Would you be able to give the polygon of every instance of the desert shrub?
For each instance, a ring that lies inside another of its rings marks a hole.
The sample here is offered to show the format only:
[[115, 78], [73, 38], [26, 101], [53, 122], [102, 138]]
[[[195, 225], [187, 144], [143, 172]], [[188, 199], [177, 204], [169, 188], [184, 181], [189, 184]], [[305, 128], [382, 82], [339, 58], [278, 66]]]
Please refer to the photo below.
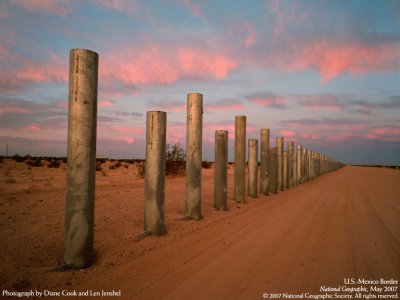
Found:
[[33, 158], [31, 159], [26, 161], [26, 164], [31, 167], [39, 167], [43, 166], [43, 164], [41, 160], [37, 158]]
[[128, 169], [129, 168], [129, 164], [127, 163], [126, 163], [122, 166], [124, 166], [124, 168]]
[[185, 174], [185, 163], [186, 155], [185, 151], [181, 146], [179, 143], [177, 143], [173, 145], [167, 144], [166, 151], [166, 175], [176, 175]]
[[102, 171], [102, 169], [101, 162], [97, 161], [96, 164], [96, 171]]
[[208, 161], [202, 161], [202, 168], [209, 169], [212, 165], [212, 163]]
[[106, 159], [104, 158], [96, 158], [96, 163], [99, 163], [100, 165], [106, 162]]
[[117, 168], [116, 165], [117, 164], [111, 164], [110, 166], [109, 164], [109, 169], [112, 170], [113, 170]]
[[3, 157], [0, 157], [0, 163], [3, 163]]
[[30, 155], [23, 156], [17, 155], [19, 154], [15, 154], [12, 158], [15, 162], [24, 162], [29, 159], [31, 159]]
[[145, 162], [143, 161], [136, 163], [136, 176], [139, 178], [144, 178], [145, 176]]
[[66, 164], [67, 162], [67, 157], [63, 157], [62, 159], [61, 157], [62, 162]]
[[48, 168], [58, 168], [60, 165], [61, 163], [62, 162], [56, 159], [54, 159], [50, 161], [47, 165]]
[[186, 157], [186, 155], [185, 151], [181, 146], [179, 143], [177, 143], [173, 145], [167, 144], [166, 147], [166, 161], [185, 161]]

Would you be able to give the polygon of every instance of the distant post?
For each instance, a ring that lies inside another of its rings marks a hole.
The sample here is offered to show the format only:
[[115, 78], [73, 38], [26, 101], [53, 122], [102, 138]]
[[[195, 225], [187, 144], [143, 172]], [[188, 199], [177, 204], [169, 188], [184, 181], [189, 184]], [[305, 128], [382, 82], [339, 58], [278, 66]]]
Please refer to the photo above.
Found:
[[288, 178], [288, 153], [289, 152], [285, 151], [283, 153], [283, 190], [287, 189], [289, 188], [288, 183], [289, 183]]
[[282, 137], [278, 137], [276, 138], [277, 156], [277, 189], [278, 191], [282, 191], [284, 190], [283, 173], [283, 156], [284, 138]]
[[268, 129], [261, 129], [261, 134], [260, 138], [261, 146], [260, 169], [260, 193], [264, 195], [268, 195], [269, 191], [269, 146], [270, 130]]
[[296, 157], [297, 165], [296, 169], [297, 173], [296, 180], [297, 178], [297, 184], [301, 184], [302, 182], [302, 153], [303, 153], [302, 149], [302, 145], [297, 145], [297, 153]]
[[293, 163], [292, 167], [293, 177], [293, 186], [297, 186], [298, 185], [297, 176], [297, 151], [294, 150], [294, 146], [293, 149]]
[[270, 150], [269, 161], [269, 182], [270, 192], [274, 194], [277, 194], [277, 156], [276, 147], [272, 147]]
[[71, 49], [69, 59], [69, 90], [67, 164], [67, 182], [65, 216], [64, 249], [64, 258], [65, 266], [76, 268], [83, 268], [91, 265], [93, 258], [94, 216], [95, 188], [96, 156], [97, 99], [98, 83], [98, 54], [92, 51], [84, 49]]
[[288, 188], [292, 188], [294, 185], [294, 142], [290, 141], [289, 143], [288, 141]]
[[215, 161], [214, 184], [214, 207], [219, 210], [227, 210], [227, 172], [228, 150], [228, 131], [222, 130], [216, 130], [215, 133]]
[[256, 139], [249, 139], [248, 142], [248, 193], [250, 197], [257, 198], [258, 196], [258, 144], [258, 140]]
[[186, 145], [186, 200], [187, 216], [193, 219], [197, 220], [201, 219], [201, 189], [202, 155], [202, 126], [203, 104], [203, 95], [199, 93], [189, 93], [187, 96], [187, 122]]
[[149, 234], [159, 236], [164, 234], [164, 213], [165, 191], [165, 174], [166, 152], [166, 124], [167, 116], [165, 112], [159, 111], [148, 111], [146, 118], [146, 152], [145, 175], [145, 189], [144, 224], [144, 232], [148, 231]]
[[245, 202], [245, 166], [246, 144], [246, 116], [235, 116], [235, 153], [234, 176], [234, 200], [237, 202]]

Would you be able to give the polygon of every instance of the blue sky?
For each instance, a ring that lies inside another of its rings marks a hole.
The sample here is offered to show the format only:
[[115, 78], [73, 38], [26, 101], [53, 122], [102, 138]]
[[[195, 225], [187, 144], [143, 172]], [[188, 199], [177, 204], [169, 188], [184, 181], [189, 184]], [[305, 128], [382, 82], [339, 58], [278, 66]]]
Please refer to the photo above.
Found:
[[149, 110], [165, 110], [168, 114], [167, 142], [185, 145], [186, 117], [186, 94], [192, 92], [204, 93], [204, 107], [203, 158], [214, 160], [214, 130], [225, 129], [230, 131], [229, 160], [233, 159], [234, 116], [247, 115], [247, 138], [259, 138], [260, 128], [270, 128], [272, 146], [277, 135], [346, 163], [361, 164], [400, 164], [400, 1], [354, 1], [220, 1], [168, 0], [164, 1], [106, 0], [71, 1], [67, 0], [1, 0], [0, 8], [0, 154], [4, 154], [7, 143], [11, 154], [51, 155], [66, 156], [68, 83], [68, 53], [71, 48], [86, 48], [99, 53], [98, 136], [97, 154], [106, 157], [110, 151], [119, 158], [144, 157], [145, 112]]

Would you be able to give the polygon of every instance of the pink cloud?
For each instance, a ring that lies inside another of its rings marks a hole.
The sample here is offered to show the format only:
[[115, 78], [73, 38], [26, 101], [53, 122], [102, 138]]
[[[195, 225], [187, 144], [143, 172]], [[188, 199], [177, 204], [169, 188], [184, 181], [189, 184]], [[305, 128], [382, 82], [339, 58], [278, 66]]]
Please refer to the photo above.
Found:
[[340, 118], [336, 119], [330, 118], [323, 118], [319, 120], [311, 119], [289, 120], [282, 122], [285, 126], [294, 129], [317, 130], [326, 131], [345, 130], [351, 127], [353, 131], [354, 130], [364, 130], [367, 126], [366, 124], [360, 121], [356, 120]]
[[33, 124], [29, 126], [26, 128], [26, 129], [32, 132], [38, 132], [42, 130], [37, 126], [38, 125]]
[[154, 44], [142, 49], [126, 48], [122, 49], [118, 49], [118, 52], [113, 51], [106, 53], [100, 63], [100, 77], [105, 80], [121, 81], [128, 84], [171, 84], [181, 79], [188, 78], [195, 78], [207, 80], [211, 77], [217, 80], [223, 80], [231, 71], [237, 67], [237, 62], [230, 57], [204, 49], [185, 47], [172, 48], [165, 45], [163, 46]]
[[205, 112], [222, 111], [239, 110], [243, 110], [245, 108], [244, 107], [240, 102], [236, 100], [227, 99], [223, 99], [218, 101], [207, 103], [205, 103], [205, 107], [204, 110]]
[[246, 99], [251, 102], [257, 104], [261, 106], [275, 108], [282, 109], [286, 108], [286, 99], [278, 95], [270, 94], [265, 94], [259, 93], [261, 94], [254, 94], [245, 96]]
[[324, 109], [334, 111], [339, 111], [343, 110], [343, 105], [339, 103], [336, 97], [332, 95], [318, 95], [316, 96], [304, 96], [298, 97], [301, 99], [300, 102], [304, 107], [314, 110]]
[[377, 127], [373, 128], [366, 133], [363, 137], [364, 139], [371, 140], [393, 141], [400, 141], [400, 127], [392, 126], [383, 126], [381, 127]]
[[292, 138], [296, 136], [298, 134], [294, 131], [290, 130], [279, 130], [280, 135], [281, 135], [288, 138]]
[[109, 107], [113, 106], [114, 102], [111, 100], [101, 100], [103, 101], [99, 101], [99, 107]]
[[321, 139], [321, 135], [316, 133], [312, 133], [304, 132], [305, 133], [300, 133], [298, 136], [303, 139], [310, 140], [319, 140]]
[[9, 3], [15, 5], [19, 6], [26, 10], [31, 11], [42, 11], [53, 14], [64, 16], [68, 15], [72, 10], [71, 6], [70, 8], [71, 1], [67, 0], [30, 0], [26, 1], [22, 0], [8, 0]]
[[12, 113], [20, 114], [31, 115], [33, 114], [32, 110], [25, 108], [12, 105], [8, 105], [0, 107], [0, 115], [4, 115]]
[[371, 72], [391, 71], [396, 70], [397, 63], [400, 58], [400, 46], [391, 44], [382, 44], [372, 45], [359, 42], [337, 43], [324, 38], [303, 46], [294, 45], [290, 57], [279, 57], [281, 67], [287, 68], [292, 71], [299, 70], [304, 70], [312, 68], [316, 69], [321, 75], [323, 81], [326, 82], [344, 73], [359, 74], [365, 74]]
[[122, 139], [124, 140], [122, 141], [124, 141], [129, 144], [133, 144], [135, 142], [135, 138], [131, 137], [126, 137]]
[[343, 142], [347, 141], [351, 139], [358, 138], [358, 134], [353, 130], [351, 131], [342, 131], [337, 133], [333, 135], [330, 135], [326, 137], [326, 141], [331, 142]]
[[33, 82], [45, 83], [58, 82], [68, 82], [68, 72], [67, 59], [61, 59], [55, 55], [51, 55], [48, 61], [44, 63], [32, 62], [26, 62], [26, 67], [21, 69], [16, 72], [16, 79], [21, 80]]

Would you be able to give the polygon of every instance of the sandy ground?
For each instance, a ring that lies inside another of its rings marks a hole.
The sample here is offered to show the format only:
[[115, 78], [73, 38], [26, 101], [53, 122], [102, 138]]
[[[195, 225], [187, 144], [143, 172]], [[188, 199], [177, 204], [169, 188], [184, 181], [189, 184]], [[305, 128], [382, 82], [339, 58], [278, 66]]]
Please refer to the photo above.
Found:
[[262, 299], [263, 293], [295, 293], [319, 291], [321, 285], [336, 286], [343, 283], [344, 278], [387, 279], [400, 279], [400, 171], [384, 168], [347, 167], [276, 195], [254, 199], [247, 197], [247, 203], [238, 205], [233, 202], [233, 169], [229, 169], [228, 212], [213, 210], [213, 169], [203, 169], [203, 219], [199, 221], [177, 221], [176, 218], [184, 214], [185, 177], [168, 178], [166, 182], [166, 235], [162, 237], [150, 237], [136, 243], [135, 235], [143, 230], [144, 179], [136, 179], [134, 167], [116, 169], [97, 172], [96, 185], [95, 236], [95, 262], [90, 269], [61, 272], [48, 272], [52, 268], [63, 263], [63, 234], [65, 187], [65, 164], [56, 170], [43, 167], [29, 169], [25, 164], [7, 160], [0, 167], [0, 290], [99, 291], [120, 291], [123, 299]]

